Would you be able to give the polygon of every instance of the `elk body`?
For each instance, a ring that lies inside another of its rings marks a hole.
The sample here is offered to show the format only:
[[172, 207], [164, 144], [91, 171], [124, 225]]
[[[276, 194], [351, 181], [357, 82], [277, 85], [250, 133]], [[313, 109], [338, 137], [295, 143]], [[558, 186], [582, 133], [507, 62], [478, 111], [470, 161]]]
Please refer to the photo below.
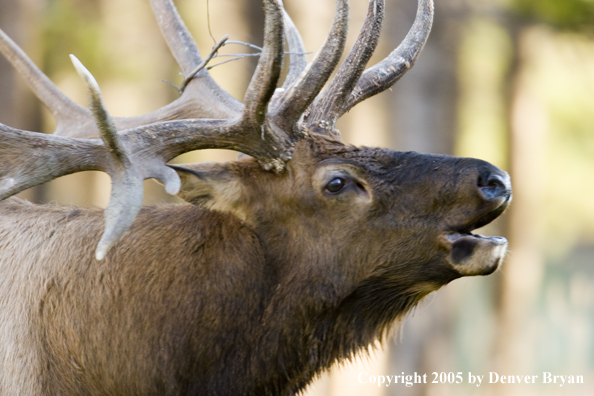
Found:
[[[379, 36], [384, 4], [381, 0], [371, 0], [365, 24], [355, 45], [328, 86], [322, 91], [343, 50], [348, 13], [347, 1], [340, 1], [328, 39], [308, 66], [299, 35], [278, 0], [265, 0], [265, 41], [257, 69], [242, 104], [232, 99], [211, 80], [200, 56], [170, 0], [150, 0], [165, 37], [186, 78], [178, 100], [156, 112], [140, 117], [112, 119], [104, 108], [96, 82], [75, 60], [78, 69], [90, 88], [92, 113], [66, 99], [0, 30], [0, 50], [14, 64], [56, 116], [59, 126], [52, 136], [0, 126], [0, 223], [0, 395], [294, 395], [334, 362], [354, 356], [376, 340], [424, 296], [461, 276], [490, 274], [500, 266], [507, 244], [504, 238], [476, 236], [470, 232], [500, 216], [512, 197], [508, 174], [483, 161], [345, 145], [334, 127], [336, 119], [362, 100], [391, 86], [414, 62], [429, 33], [433, 12], [432, 1], [420, 0], [417, 19], [405, 41], [385, 60], [363, 72]], [[61, 175], [91, 169], [106, 171], [112, 177], [112, 193], [107, 210], [29, 204], [10, 195]], [[166, 162], [185, 151], [213, 147], [233, 149], [250, 155], [232, 163], [167, 166]], [[168, 192], [177, 193], [191, 204], [140, 208], [143, 178], [160, 178]], [[279, 89], [285, 38], [291, 54], [289, 73]]]

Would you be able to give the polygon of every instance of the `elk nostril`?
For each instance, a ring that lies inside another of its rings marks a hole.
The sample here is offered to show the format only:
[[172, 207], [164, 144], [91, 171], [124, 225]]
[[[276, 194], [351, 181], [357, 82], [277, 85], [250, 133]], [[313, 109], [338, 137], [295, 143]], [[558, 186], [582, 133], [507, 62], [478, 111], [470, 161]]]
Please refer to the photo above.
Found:
[[500, 175], [491, 175], [487, 181], [487, 185], [486, 187], [494, 188], [498, 188], [505, 189], [506, 187], [505, 183], [503, 179]]
[[509, 181], [502, 175], [494, 173], [488, 173], [490, 174], [480, 176], [478, 182], [478, 186], [480, 191], [485, 198], [489, 200], [499, 199], [507, 195], [509, 190]]

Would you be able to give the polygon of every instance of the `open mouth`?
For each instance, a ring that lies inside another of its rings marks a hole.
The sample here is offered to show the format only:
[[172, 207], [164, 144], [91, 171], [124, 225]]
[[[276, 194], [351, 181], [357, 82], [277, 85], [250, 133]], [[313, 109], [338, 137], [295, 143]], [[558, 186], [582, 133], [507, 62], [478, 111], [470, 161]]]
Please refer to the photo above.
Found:
[[490, 237], [472, 233], [472, 231], [488, 224], [500, 215], [506, 209], [512, 196], [509, 196], [495, 209], [486, 213], [469, 223], [463, 226], [454, 228], [452, 231], [446, 232], [442, 235], [442, 240], [445, 246], [449, 251], [448, 260], [453, 267], [462, 275], [488, 275], [494, 272], [500, 265], [505, 255], [507, 248], [507, 239], [498, 236]]
[[495, 209], [484, 214], [478, 218], [467, 224], [463, 226], [454, 228], [457, 231], [462, 234], [470, 234], [474, 230], [482, 227], [490, 223], [502, 214], [505, 210], [509, 204], [511, 200], [511, 196], [507, 196], [499, 206]]

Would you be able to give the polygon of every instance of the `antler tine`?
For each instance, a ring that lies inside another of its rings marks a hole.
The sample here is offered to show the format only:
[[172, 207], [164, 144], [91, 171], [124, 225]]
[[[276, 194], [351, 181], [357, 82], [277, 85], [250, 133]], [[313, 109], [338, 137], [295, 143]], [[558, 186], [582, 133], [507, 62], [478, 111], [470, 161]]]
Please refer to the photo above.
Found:
[[336, 75], [330, 84], [315, 100], [311, 107], [307, 122], [310, 128], [314, 127], [318, 131], [324, 131], [333, 132], [336, 120], [344, 113], [343, 109], [350, 95], [362, 74], [378, 43], [385, 11], [385, 5], [384, 0], [370, 0], [367, 14], [362, 28], [354, 45], [341, 65]]
[[390, 55], [380, 62], [364, 72], [350, 96], [347, 102], [343, 107], [338, 117], [347, 112], [358, 103], [389, 88], [393, 85], [413, 66], [426, 42], [430, 33], [434, 15], [434, 7], [433, 0], [418, 0], [418, 5], [417, 12], [414, 24], [403, 41]]
[[321, 90], [338, 63], [344, 49], [348, 27], [349, 11], [348, 0], [337, 0], [335, 15], [331, 29], [322, 47], [308, 66], [293, 83], [279, 97], [275, 103], [272, 110], [276, 122], [287, 130], [292, 130], [296, 123]]
[[133, 159], [125, 144], [120, 138], [114, 123], [105, 107], [99, 87], [95, 79], [76, 57], [71, 54], [71, 59], [77, 71], [85, 83], [89, 93], [90, 107], [112, 160], [110, 165], [106, 171], [110, 174], [112, 181], [112, 189], [108, 206], [104, 211], [105, 229], [96, 251], [96, 258], [101, 261], [113, 245], [132, 224], [142, 205], [143, 193], [143, 180], [152, 177], [159, 179], [165, 184], [166, 191], [171, 194], [177, 194], [181, 186], [181, 182], [176, 172], [162, 164], [153, 161], [148, 167], [139, 168], [134, 164]]
[[[171, 52], [184, 75], [189, 75], [196, 66], [202, 63], [202, 58], [195, 42], [180, 16], [172, 0], [150, 0], [150, 3], [164, 38]], [[204, 70], [199, 73], [202, 77], [207, 75], [207, 71]]]
[[267, 110], [268, 104], [275, 90], [282, 71], [282, 67], [284, 55], [284, 34], [282, 6], [277, 0], [265, 0], [264, 4], [265, 16], [264, 46], [256, 69], [249, 84], [244, 97], [244, 104], [245, 108], [243, 117], [244, 121], [247, 125], [259, 127], [263, 125]]
[[289, 58], [290, 58], [289, 69], [285, 78], [282, 88], [285, 89], [292, 84], [293, 84], [298, 77], [305, 69], [307, 65], [307, 58], [304, 44], [299, 32], [286, 10], [283, 7], [283, 16], [285, 32], [288, 48], [290, 53]]
[[123, 161], [126, 155], [124, 147], [122, 147], [117, 135], [117, 130], [111, 117], [108, 113], [103, 102], [102, 96], [97, 82], [91, 74], [74, 55], [70, 55], [71, 60], [76, 70], [85, 83], [89, 93], [90, 106], [103, 140], [106, 143], [110, 150], [119, 161]]
[[[172, 0], [149, 0], [163, 36], [183, 75], [187, 77], [194, 72], [195, 68], [203, 62], [199, 49], [179, 14]], [[192, 83], [185, 92], [193, 94], [199, 91], [200, 95], [195, 95], [194, 101], [198, 101], [201, 107], [213, 107], [213, 100], [217, 112], [223, 114], [227, 113], [237, 117], [242, 111], [242, 105], [219, 86], [210, 76], [206, 68], [202, 68], [193, 78]], [[220, 116], [216, 115], [212, 118]]]

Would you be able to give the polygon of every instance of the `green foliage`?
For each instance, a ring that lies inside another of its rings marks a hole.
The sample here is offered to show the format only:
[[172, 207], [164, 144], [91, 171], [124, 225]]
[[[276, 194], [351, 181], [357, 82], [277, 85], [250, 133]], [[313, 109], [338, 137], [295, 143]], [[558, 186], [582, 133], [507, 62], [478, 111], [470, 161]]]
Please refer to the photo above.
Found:
[[101, 41], [101, 28], [98, 16], [99, 12], [99, 2], [84, 0], [55, 0], [47, 3], [43, 28], [44, 50], [43, 58], [44, 70], [49, 76], [62, 69], [72, 70], [68, 55], [73, 54], [82, 59], [87, 67], [91, 67], [95, 64], [101, 65], [100, 45]]
[[594, 0], [512, 0], [512, 8], [522, 17], [546, 23], [560, 29], [594, 31]]

